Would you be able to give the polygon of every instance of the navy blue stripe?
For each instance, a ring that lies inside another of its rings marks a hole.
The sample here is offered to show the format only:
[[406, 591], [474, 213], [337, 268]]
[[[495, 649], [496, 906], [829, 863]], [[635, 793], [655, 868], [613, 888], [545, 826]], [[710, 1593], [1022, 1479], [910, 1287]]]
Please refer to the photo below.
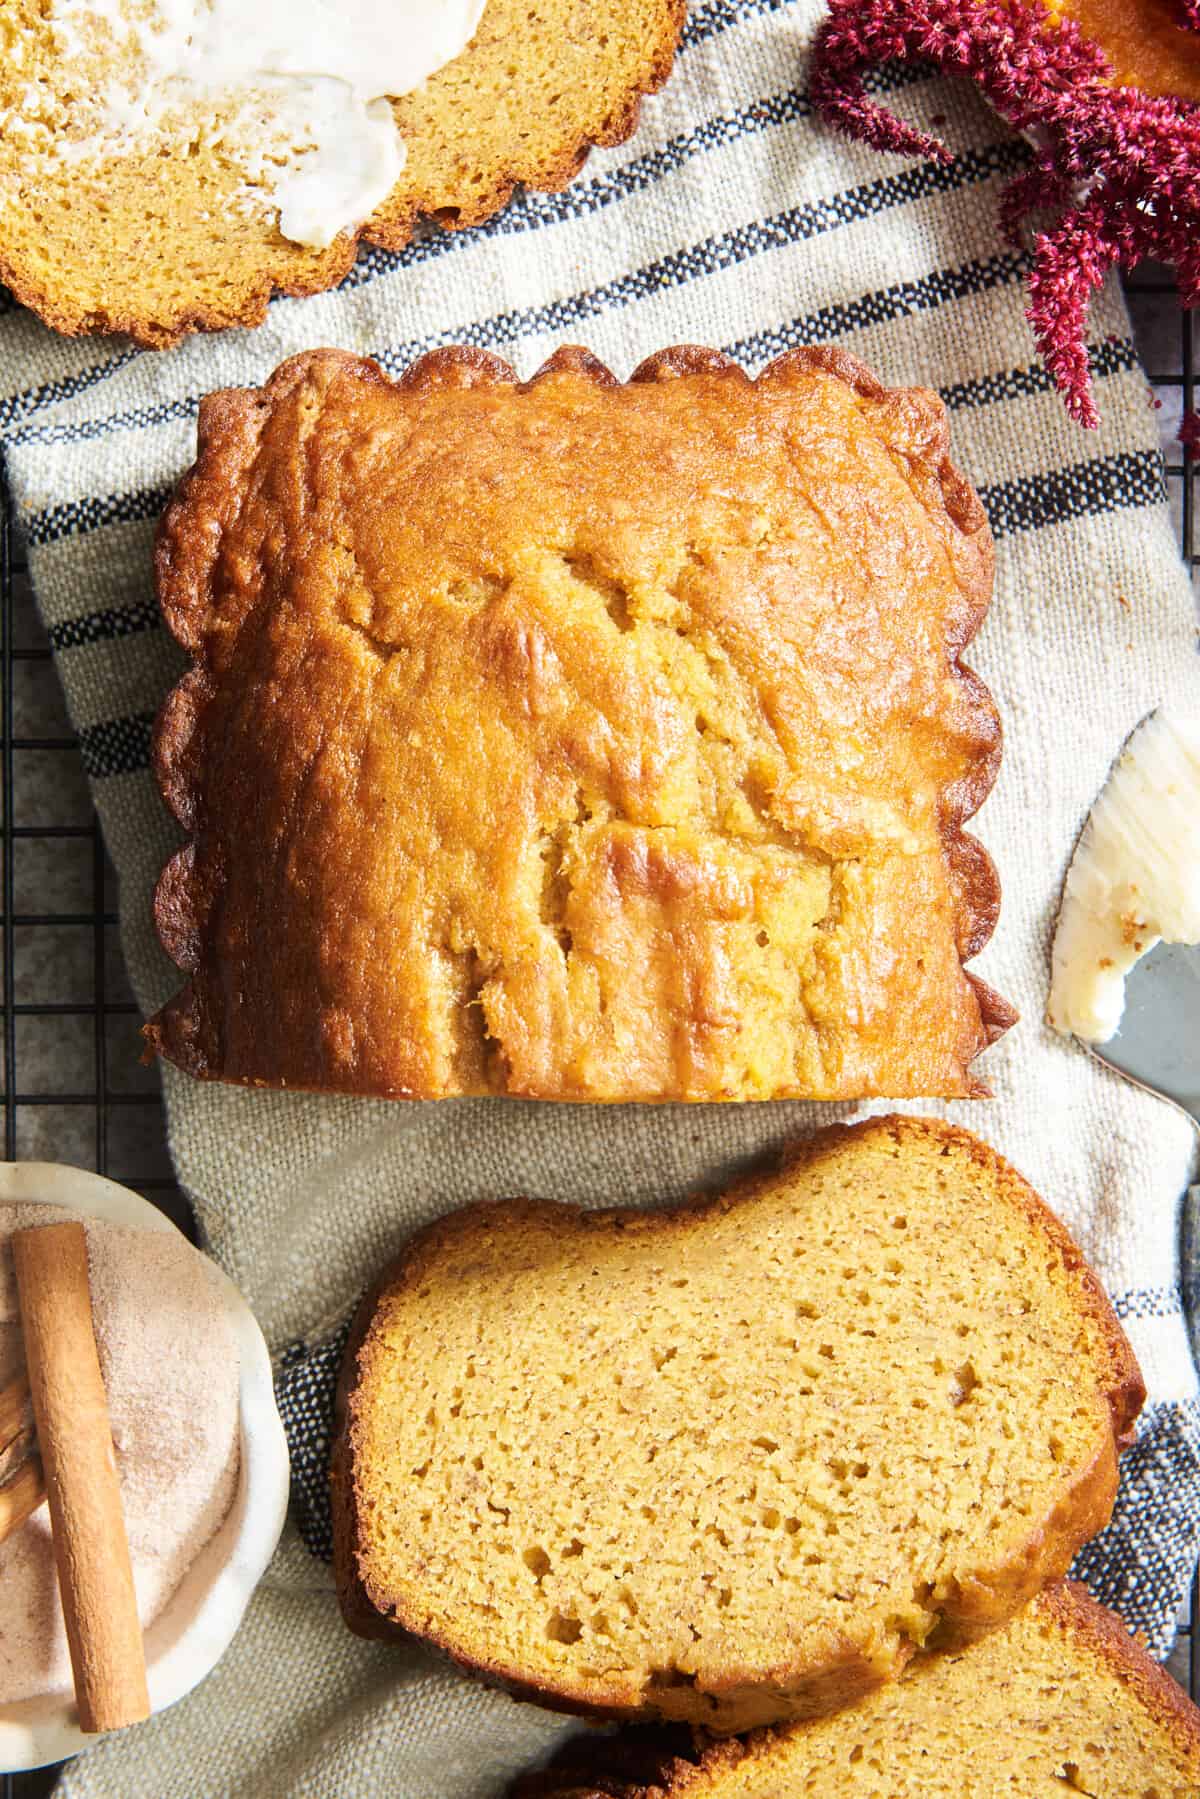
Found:
[[751, 335], [725, 347], [728, 354], [745, 366], [755, 367], [790, 349], [836, 340], [851, 332], [875, 326], [1021, 281], [1028, 269], [1028, 257], [1014, 253], [1001, 253], [986, 259], [976, 259], [953, 269], [936, 270], [918, 279], [898, 283], [848, 301], [835, 303], [809, 315]]
[[625, 305], [721, 271], [771, 251], [783, 249], [897, 207], [1011, 172], [1027, 160], [1023, 145], [1008, 142], [968, 151], [948, 165], [929, 162], [870, 181], [829, 198], [788, 209], [769, 218], [751, 221], [659, 258], [608, 283], [534, 308], [515, 310], [375, 353], [382, 366], [398, 373], [423, 351], [456, 341], [487, 347], [510, 344], [525, 335], [561, 332], [613, 306]]
[[6, 442], [15, 449], [34, 443], [88, 442], [119, 430], [149, 428], [171, 420], [192, 417], [198, 412], [199, 398], [195, 394], [155, 405], [139, 406], [108, 415], [49, 425], [33, 425], [7, 434]]
[[[9, 443], [16, 444], [90, 441], [113, 430], [148, 428], [173, 419], [195, 416], [200, 401], [194, 395], [153, 406], [140, 407], [104, 417], [30, 428], [10, 434]], [[1023, 397], [1034, 397], [1051, 391], [1053, 383], [1041, 362], [991, 373], [938, 390], [949, 410], [971, 409]], [[1093, 377], [1102, 379], [1137, 368], [1139, 362], [1133, 340], [1127, 337], [1088, 346]], [[801, 320], [791, 332], [805, 328]], [[812, 335], [806, 341], [817, 341]]]
[[[197, 414], [199, 402], [195, 395], [154, 406], [142, 407], [101, 418], [47, 426], [35, 426], [12, 434], [9, 441], [15, 445], [36, 442], [90, 441], [113, 430], [143, 428]], [[1053, 383], [1044, 365], [1040, 362], [980, 376], [938, 390], [949, 410], [973, 409], [1023, 397], [1035, 397], [1051, 391]], [[1127, 337], [1092, 344], [1088, 347], [1093, 377], [1103, 379], [1135, 369], [1139, 363], [1133, 339]], [[816, 340], [820, 326], [809, 321], [798, 321], [789, 333], [795, 342]], [[812, 334], [805, 340], [794, 335], [811, 324]], [[1014, 270], [1019, 273], [1024, 264], [1013, 263]]]
[[[804, 91], [792, 90], [786, 94], [759, 98], [737, 113], [717, 116], [613, 171], [579, 179], [560, 192], [547, 194], [525, 189], [491, 219], [469, 231], [450, 235], [432, 225], [399, 252], [364, 245], [357, 260], [340, 285], [340, 291], [356, 289], [394, 272], [470, 248], [477, 238], [516, 236], [552, 224], [586, 216], [648, 189], [698, 154], [706, 154], [767, 129], [774, 129], [812, 117], [812, 105]], [[878, 72], [877, 81], [868, 84], [889, 95], [928, 78], [928, 68], [892, 66]], [[1026, 152], [1018, 151], [1022, 163], [1028, 160]]]
[[1162, 503], [1166, 495], [1162, 457], [1157, 449], [1135, 453], [1120, 452], [979, 489], [994, 535], [998, 538], [1031, 529], [1040, 529], [1072, 519]]
[[649, 189], [699, 155], [730, 146], [740, 140], [811, 117], [812, 108], [805, 95], [796, 91], [758, 98], [737, 113], [715, 117], [613, 171], [578, 180], [557, 194], [523, 190], [507, 207], [471, 231], [449, 234], [434, 226], [396, 253], [367, 245], [341, 284], [341, 291], [358, 289], [397, 271], [469, 250], [477, 239], [519, 236], [555, 224], [589, 216]]
[[793, 0], [705, 0], [704, 4], [690, 5], [681, 39], [681, 48], [687, 49], [722, 33], [748, 18], [760, 15], [769, 15], [786, 9]]
[[41, 545], [70, 536], [84, 534], [107, 526], [155, 519], [163, 511], [173, 487], [169, 484], [115, 495], [90, 496], [24, 515], [22, 521], [29, 543]]
[[155, 715], [152, 711], [136, 714], [86, 727], [79, 734], [79, 746], [84, 769], [88, 777], [94, 780], [142, 770], [149, 766], [151, 739]]
[[15, 419], [29, 415], [44, 407], [75, 397], [120, 371], [142, 354], [135, 346], [111, 356], [102, 363], [94, 365], [74, 375], [55, 378], [0, 400], [0, 430]]
[[[1022, 397], [1040, 395], [1051, 391], [1053, 383], [1041, 362], [1024, 367], [991, 373], [941, 389], [941, 397], [950, 410], [959, 410], [990, 405]], [[1088, 346], [1093, 376], [1100, 380], [1137, 367], [1137, 353], [1133, 340], [1127, 337]]]
[[161, 614], [154, 598], [145, 598], [128, 607], [99, 609], [81, 616], [63, 621], [48, 628], [50, 646], [56, 652], [77, 648], [94, 643], [111, 641], [158, 627], [161, 623]]
[[1152, 1317], [1170, 1317], [1180, 1315], [1183, 1310], [1182, 1292], [1176, 1287], [1169, 1288], [1135, 1289], [1110, 1295], [1114, 1311], [1119, 1319], [1140, 1319]]

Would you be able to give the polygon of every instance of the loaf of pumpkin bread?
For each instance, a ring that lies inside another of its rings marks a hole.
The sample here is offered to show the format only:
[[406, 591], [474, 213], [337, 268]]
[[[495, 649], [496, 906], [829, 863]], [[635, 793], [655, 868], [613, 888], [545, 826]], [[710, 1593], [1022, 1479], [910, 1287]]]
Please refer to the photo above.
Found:
[[925, 1658], [900, 1682], [833, 1716], [718, 1742], [680, 1729], [627, 1731], [612, 1738], [575, 1739], [545, 1771], [517, 1780], [508, 1799], [1031, 1799], [1075, 1792], [1097, 1799], [1193, 1799], [1200, 1790], [1200, 1714], [1178, 1687], [1127, 1634], [1120, 1621], [1071, 1582], [1049, 1588], [1005, 1628], [961, 1653]]
[[896, 1678], [920, 1653], [960, 1645], [1010, 1619], [1110, 1517], [1118, 1460], [1144, 1392], [1114, 1314], [1066, 1233], [1018, 1174], [982, 1142], [948, 1124], [895, 1117], [821, 1133], [776, 1171], [719, 1198], [662, 1212], [600, 1211], [526, 1200], [474, 1205], [427, 1228], [364, 1305], [345, 1363], [333, 1473], [337, 1582], [348, 1623], [368, 1636], [411, 1632], [528, 1699], [598, 1717], [686, 1720], [720, 1733], [827, 1712]]
[[962, 966], [991, 934], [1000, 895], [988, 856], [961, 828], [994, 780], [1001, 736], [989, 694], [959, 661], [990, 597], [992, 549], [980, 502], [948, 461], [945, 410], [928, 391], [887, 391], [847, 355], [826, 349], [785, 354], [754, 380], [714, 352], [675, 349], [655, 357], [622, 385], [583, 351], [563, 351], [528, 385], [492, 356], [463, 349], [427, 356], [395, 382], [372, 363], [329, 350], [288, 361], [261, 390], [222, 392], [202, 405], [199, 458], [165, 516], [156, 562], [162, 611], [196, 665], [166, 703], [155, 740], [159, 781], [190, 839], [166, 869], [156, 897], [159, 933], [189, 980], [147, 1028], [155, 1049], [196, 1076], [413, 1099], [488, 1093], [565, 1100], [724, 1100], [986, 1093], [971, 1062], [1014, 1014]]

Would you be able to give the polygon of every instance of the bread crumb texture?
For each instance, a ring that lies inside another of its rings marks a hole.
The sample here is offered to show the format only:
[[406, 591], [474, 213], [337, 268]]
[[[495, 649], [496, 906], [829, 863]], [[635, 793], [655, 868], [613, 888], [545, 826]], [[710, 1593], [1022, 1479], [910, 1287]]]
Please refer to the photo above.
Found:
[[[343, 233], [327, 251], [303, 249], [280, 235], [270, 176], [286, 147], [274, 141], [270, 95], [240, 92], [180, 101], [151, 127], [137, 124], [139, 70], [111, 24], [78, 8], [70, 9], [70, 54], [65, 52], [54, 7], [41, 0], [9, 0], [0, 13], [0, 278], [49, 324], [68, 334], [126, 331], [145, 346], [166, 347], [191, 330], [261, 323], [272, 291], [308, 295], [336, 285], [354, 263], [358, 238], [390, 250], [403, 248], [423, 215], [451, 229], [479, 224], [506, 204], [518, 182], [546, 192], [561, 189], [577, 174], [591, 146], [622, 142], [636, 126], [640, 99], [667, 79], [683, 20], [685, 0], [489, 0], [471, 44], [418, 90], [391, 103], [408, 160], [391, 194], [359, 231]], [[130, 124], [115, 140], [109, 120], [112, 95]]]
[[1074, 1792], [1100, 1799], [1194, 1799], [1200, 1788], [1200, 1716], [1178, 1688], [1125, 1633], [1123, 1626], [1076, 1585], [1065, 1583], [1049, 1590], [1008, 1626], [964, 1653], [923, 1659], [903, 1682], [832, 1718], [754, 1733], [744, 1741], [713, 1744], [679, 1733], [645, 1731], [570, 1743], [547, 1771], [519, 1779], [508, 1799], [965, 1799], [1052, 1799]]
[[600, 1212], [521, 1201], [472, 1207], [423, 1233], [365, 1311], [348, 1355], [334, 1477], [337, 1575], [348, 1621], [370, 1635], [397, 1623], [538, 1702], [603, 1715], [690, 1720], [722, 1733], [827, 1712], [897, 1677], [917, 1651], [958, 1645], [1008, 1620], [1108, 1518], [1116, 1486], [1116, 1453], [1144, 1396], [1136, 1367], [1113, 1314], [1065, 1233], [1019, 1176], [982, 1143], [949, 1125], [892, 1118], [822, 1134], [783, 1172], [709, 1203], [660, 1213]]
[[554, 1099], [702, 1100], [986, 1093], [969, 1065], [1014, 1014], [961, 966], [989, 937], [1000, 895], [987, 854], [959, 828], [989, 790], [999, 760], [999, 723], [987, 690], [957, 661], [990, 597], [992, 546], [978, 501], [947, 461], [945, 412], [930, 392], [887, 390], [838, 352], [791, 352], [754, 381], [713, 352], [665, 351], [622, 386], [582, 351], [563, 351], [527, 386], [498, 360], [461, 349], [425, 358], [394, 384], [372, 364], [332, 351], [294, 358], [262, 389], [213, 395], [201, 410], [199, 459], [165, 518], [157, 556], [160, 604], [196, 666], [167, 702], [156, 736], [160, 782], [192, 840], [164, 872], [156, 905], [163, 942], [192, 978], [147, 1029], [160, 1052], [197, 1075], [413, 1098], [501, 1092]]

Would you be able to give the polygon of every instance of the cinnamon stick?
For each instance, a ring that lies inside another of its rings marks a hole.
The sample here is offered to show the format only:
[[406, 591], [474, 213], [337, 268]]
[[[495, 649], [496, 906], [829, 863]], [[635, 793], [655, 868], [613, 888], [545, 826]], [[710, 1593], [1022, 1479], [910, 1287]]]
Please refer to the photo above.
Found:
[[40, 1458], [35, 1454], [30, 1456], [19, 1465], [14, 1475], [0, 1487], [0, 1543], [2, 1543], [32, 1515], [47, 1497], [42, 1464]]
[[105, 1395], [94, 1334], [89, 1287], [86, 1236], [83, 1225], [73, 1222], [32, 1227], [13, 1234], [12, 1243], [27, 1367], [50, 1510], [53, 1544], [82, 1731], [90, 1733], [116, 1729], [149, 1716], [144, 1650]]

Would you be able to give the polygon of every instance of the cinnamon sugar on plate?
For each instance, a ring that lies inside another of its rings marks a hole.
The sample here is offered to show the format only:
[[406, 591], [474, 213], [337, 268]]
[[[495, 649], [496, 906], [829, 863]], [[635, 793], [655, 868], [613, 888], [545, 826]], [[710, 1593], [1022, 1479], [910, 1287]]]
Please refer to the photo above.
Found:
[[[235, 1336], [219, 1286], [203, 1258], [179, 1234], [132, 1229], [85, 1218], [95, 1331], [109, 1408], [140, 1614], [144, 1630], [162, 1612], [187, 1570], [227, 1516], [236, 1492], [239, 1461], [239, 1362]], [[51, 1548], [48, 1510], [44, 1504], [0, 1549], [0, 1705], [71, 1689], [71, 1675]], [[23, 1359], [10, 1238], [18, 1229], [77, 1216], [51, 1205], [0, 1205], [0, 1386], [20, 1369]]]

